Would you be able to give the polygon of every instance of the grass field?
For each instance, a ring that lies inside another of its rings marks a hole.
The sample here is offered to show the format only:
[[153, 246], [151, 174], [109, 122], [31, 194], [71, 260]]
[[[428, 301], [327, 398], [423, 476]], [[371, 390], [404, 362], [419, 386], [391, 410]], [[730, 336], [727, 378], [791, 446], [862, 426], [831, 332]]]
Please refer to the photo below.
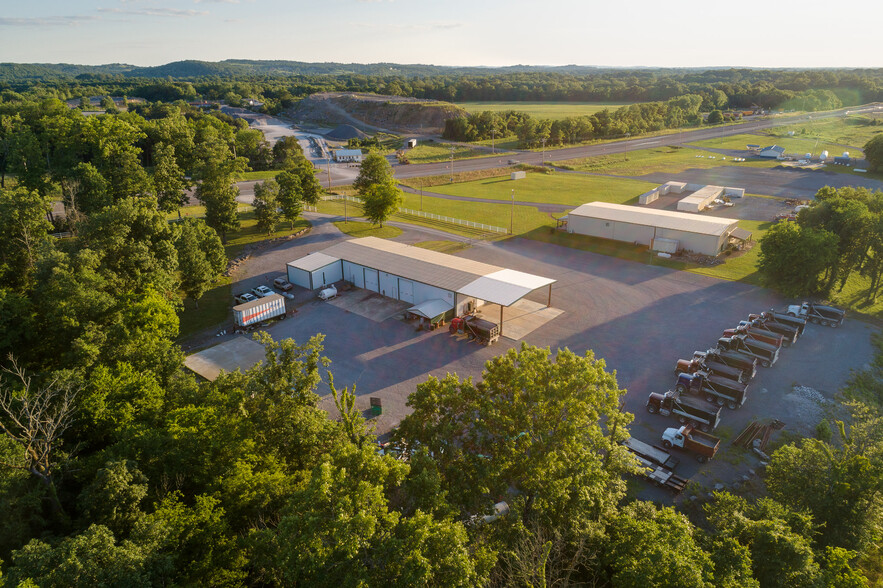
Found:
[[471, 158], [490, 157], [495, 156], [489, 150], [473, 148], [461, 145], [455, 145], [440, 143], [428, 143], [423, 143], [412, 149], [405, 151], [405, 154], [409, 162], [413, 164], [430, 163], [450, 161], [451, 155], [451, 147], [454, 147], [453, 155], [455, 160]]
[[457, 105], [472, 113], [487, 111], [498, 112], [513, 111], [524, 112], [535, 118], [546, 119], [562, 119], [575, 116], [591, 115], [605, 109], [615, 110], [621, 107], [632, 103], [602, 103], [580, 102], [465, 102]]
[[[845, 149], [842, 145], [812, 137], [797, 135], [790, 137], [785, 133], [784, 137], [773, 135], [742, 134], [719, 138], [698, 141], [690, 144], [698, 147], [728, 149], [736, 149], [745, 150], [747, 144], [758, 144], [765, 146], [774, 144], [784, 147], [788, 155], [797, 154], [802, 155], [811, 152], [817, 157], [823, 150], [827, 150], [830, 158], [839, 155]], [[863, 153], [859, 150], [849, 148], [852, 157], [863, 158]]]
[[537, 173], [528, 173], [526, 178], [519, 180], [511, 180], [508, 176], [484, 179], [432, 187], [433, 191], [444, 194], [474, 198], [484, 198], [509, 202], [514, 189], [515, 201], [558, 204], [575, 206], [594, 201], [601, 201], [625, 204], [637, 201], [638, 196], [656, 186], [648, 182], [635, 180], [562, 173], [543, 174]]
[[598, 173], [604, 173], [616, 175], [637, 176], [657, 172], [677, 173], [691, 168], [706, 169], [726, 165], [745, 167], [773, 167], [777, 162], [770, 160], [751, 160], [744, 162], [737, 162], [730, 158], [725, 158], [718, 153], [672, 146], [631, 151], [627, 154], [615, 154], [557, 162], [555, 165], [568, 169]]
[[354, 221], [343, 222], [339, 221], [333, 223], [340, 231], [352, 237], [359, 238], [370, 236], [387, 239], [391, 239], [401, 235], [402, 229], [389, 225], [381, 227], [367, 222]]
[[777, 127], [767, 133], [772, 136], [787, 136], [788, 132], [793, 131], [796, 137], [814, 139], [818, 138], [829, 143], [852, 146], [860, 148], [864, 146], [867, 141], [879, 134], [883, 133], [883, 113], [878, 114], [872, 113], [865, 115], [858, 115], [841, 118], [824, 119], [807, 123]]

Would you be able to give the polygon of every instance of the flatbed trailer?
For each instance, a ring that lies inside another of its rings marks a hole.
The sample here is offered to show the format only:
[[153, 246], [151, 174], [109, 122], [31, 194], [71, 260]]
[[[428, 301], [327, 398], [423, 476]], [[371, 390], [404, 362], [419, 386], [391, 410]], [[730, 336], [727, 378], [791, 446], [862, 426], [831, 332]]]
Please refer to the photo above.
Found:
[[655, 464], [669, 469], [673, 469], [679, 464], [679, 460], [673, 456], [666, 450], [657, 446], [648, 444], [633, 437], [630, 437], [621, 444], [635, 454], [642, 457]]
[[655, 464], [641, 456], [632, 452], [639, 463], [642, 475], [657, 486], [666, 488], [676, 493], [683, 491], [690, 480], [679, 476], [669, 469]]

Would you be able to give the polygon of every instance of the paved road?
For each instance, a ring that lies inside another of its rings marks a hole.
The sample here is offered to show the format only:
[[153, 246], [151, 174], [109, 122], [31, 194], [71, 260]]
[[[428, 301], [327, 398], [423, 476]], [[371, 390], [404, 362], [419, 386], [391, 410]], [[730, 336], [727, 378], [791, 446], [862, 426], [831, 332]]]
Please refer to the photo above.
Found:
[[[787, 301], [764, 289], [517, 238], [495, 243], [480, 243], [458, 254], [464, 257], [558, 279], [552, 294], [553, 305], [566, 312], [527, 337], [529, 343], [553, 348], [566, 347], [581, 353], [590, 348], [617, 374], [619, 384], [626, 389], [625, 408], [636, 415], [631, 434], [647, 442], [657, 442], [662, 430], [676, 421], [644, 412], [647, 393], [672, 388], [674, 361], [712, 345], [724, 330], [752, 312], [784, 305]], [[377, 422], [379, 433], [387, 432], [407, 413], [406, 398], [429, 375], [479, 376], [485, 361], [518, 344], [505, 339], [489, 348], [450, 339], [445, 331], [415, 332], [413, 325], [392, 319], [379, 324], [315, 300], [309, 293], [300, 292], [298, 315], [270, 328], [272, 335], [304, 341], [317, 332], [325, 333], [326, 354], [334, 361], [331, 367], [340, 386], [356, 384], [360, 407], [367, 408], [367, 395], [383, 398], [384, 414]], [[784, 350], [777, 366], [762, 371], [751, 385], [749, 402], [740, 411], [725, 411], [721, 432], [734, 436], [753, 418], [778, 417], [791, 429], [809, 434], [820, 411], [791, 394], [793, 384], [812, 386], [830, 400], [853, 369], [865, 367], [873, 356], [870, 342], [871, 326], [850, 320], [838, 331], [812, 325], [794, 348]], [[292, 242], [246, 265], [243, 286], [261, 283], [283, 271], [284, 263], [344, 239], [330, 223], [320, 222], [309, 236]], [[734, 481], [757, 464], [754, 460], [721, 459], [702, 469], [684, 455], [679, 472], [708, 484]], [[399, 239], [410, 241], [437, 238], [409, 231]], [[333, 408], [327, 396], [322, 406]], [[544, 302], [544, 294], [536, 294], [537, 301]]]
[[[843, 109], [835, 111], [790, 117], [775, 117], [715, 128], [706, 128], [655, 137], [642, 137], [594, 145], [551, 150], [544, 153], [532, 152], [520, 152], [514, 156], [454, 161], [455, 172], [473, 171], [507, 166], [510, 159], [527, 164], [541, 164], [545, 161], [557, 161], [611, 154], [622, 153], [633, 150], [663, 145], [675, 145], [745, 133], [749, 133], [778, 126], [787, 125], [808, 121], [811, 117], [816, 120], [826, 118], [846, 116], [846, 112], [853, 114], [875, 110], [879, 106], [875, 104], [857, 108]], [[396, 177], [402, 179], [449, 173], [449, 163], [396, 165]]]

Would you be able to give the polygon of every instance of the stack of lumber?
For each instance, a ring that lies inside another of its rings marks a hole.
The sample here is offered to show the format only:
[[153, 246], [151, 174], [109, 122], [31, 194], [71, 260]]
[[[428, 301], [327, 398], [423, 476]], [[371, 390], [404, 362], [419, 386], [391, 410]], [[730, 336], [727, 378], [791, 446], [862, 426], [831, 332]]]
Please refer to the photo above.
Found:
[[765, 423], [756, 421], [752, 421], [736, 438], [733, 442], [733, 445], [740, 446], [749, 449], [755, 448], [764, 452], [773, 432], [777, 430], [781, 430], [784, 426], [783, 422], [777, 419], [773, 420]]

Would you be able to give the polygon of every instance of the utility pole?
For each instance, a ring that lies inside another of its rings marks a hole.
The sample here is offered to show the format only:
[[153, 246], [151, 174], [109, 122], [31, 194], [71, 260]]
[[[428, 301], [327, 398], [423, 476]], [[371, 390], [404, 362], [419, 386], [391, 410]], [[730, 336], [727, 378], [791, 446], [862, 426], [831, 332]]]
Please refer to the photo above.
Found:
[[542, 147], [542, 158], [543, 166], [545, 163], [545, 156], [544, 154], [545, 150], [546, 138], [545, 137], [541, 139]]
[[330, 155], [326, 160], [327, 173], [328, 185], [328, 189], [330, 192], [331, 188], [331, 183], [330, 162]]
[[420, 195], [420, 211], [423, 211], [423, 179], [419, 177]]
[[628, 154], [628, 140], [630, 136], [630, 133], [626, 132], [628, 133], [625, 134], [626, 140], [624, 143], [625, 151], [625, 155], [624, 160], [628, 162], [627, 152]]
[[492, 154], [495, 154], [495, 128], [493, 128], [491, 129], [492, 135]]
[[453, 183], [454, 179], [454, 149], [455, 151], [454, 145], [451, 145], [450, 148], [451, 152], [450, 165], [450, 182]]
[[510, 227], [509, 234], [511, 235], [513, 234], [514, 220], [514, 188], [511, 191], [511, 198], [510, 221]]

